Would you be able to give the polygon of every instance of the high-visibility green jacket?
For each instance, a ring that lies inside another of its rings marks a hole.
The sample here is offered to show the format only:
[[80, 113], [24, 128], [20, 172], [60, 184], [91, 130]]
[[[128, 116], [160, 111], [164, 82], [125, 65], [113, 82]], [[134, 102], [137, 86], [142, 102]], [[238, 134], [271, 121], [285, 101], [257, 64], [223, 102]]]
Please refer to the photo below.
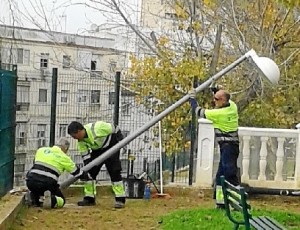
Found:
[[75, 164], [71, 158], [67, 155], [57, 146], [52, 146], [54, 147], [43, 147], [38, 149], [35, 156], [34, 160], [34, 164], [32, 168], [30, 169], [29, 173], [47, 177], [53, 179], [57, 181], [59, 176], [65, 171], [66, 171], [70, 173], [74, 176], [78, 176], [82, 173], [80, 170]]
[[97, 122], [84, 125], [84, 127], [86, 131], [86, 136], [82, 141], [78, 141], [78, 147], [79, 151], [82, 156], [83, 160], [87, 160], [91, 158], [89, 150], [95, 150], [108, 147], [110, 143], [111, 139], [113, 133], [119, 132], [119, 128], [114, 126], [113, 124], [104, 122], [105, 121], [97, 121]]
[[238, 126], [238, 119], [239, 119], [237, 106], [234, 102], [230, 100], [229, 102], [229, 106], [213, 109], [202, 109], [197, 110], [197, 114], [201, 117], [203, 117], [213, 122], [213, 126], [215, 129], [216, 139], [219, 143], [222, 142], [229, 142], [231, 141], [238, 142], [238, 132], [237, 134]]

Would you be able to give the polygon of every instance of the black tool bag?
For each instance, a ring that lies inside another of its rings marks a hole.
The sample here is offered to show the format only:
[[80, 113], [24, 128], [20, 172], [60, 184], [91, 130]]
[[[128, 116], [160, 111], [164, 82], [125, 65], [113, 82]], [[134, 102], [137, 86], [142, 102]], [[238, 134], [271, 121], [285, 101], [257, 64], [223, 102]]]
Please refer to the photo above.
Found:
[[123, 178], [123, 182], [125, 190], [125, 193], [127, 198], [138, 199], [142, 199], [144, 196], [145, 185], [145, 181], [143, 179], [139, 179], [134, 176], [135, 175], [131, 175], [126, 178]]

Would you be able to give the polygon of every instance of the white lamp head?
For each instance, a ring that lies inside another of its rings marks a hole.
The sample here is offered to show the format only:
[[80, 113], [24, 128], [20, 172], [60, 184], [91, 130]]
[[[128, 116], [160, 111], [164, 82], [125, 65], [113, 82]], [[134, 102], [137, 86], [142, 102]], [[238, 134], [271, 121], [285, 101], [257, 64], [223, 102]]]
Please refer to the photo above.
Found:
[[251, 57], [253, 61], [260, 71], [260, 72], [267, 80], [273, 84], [278, 84], [279, 79], [280, 77], [280, 73], [279, 68], [275, 62], [271, 59], [266, 57], [258, 57], [254, 50], [252, 50], [249, 52], [249, 56]]

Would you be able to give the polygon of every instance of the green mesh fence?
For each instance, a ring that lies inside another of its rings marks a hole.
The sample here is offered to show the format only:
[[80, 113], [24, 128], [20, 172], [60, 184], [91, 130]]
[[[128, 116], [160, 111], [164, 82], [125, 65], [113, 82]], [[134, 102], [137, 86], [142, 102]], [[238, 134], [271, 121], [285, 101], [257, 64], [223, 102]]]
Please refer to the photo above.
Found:
[[16, 106], [16, 97], [17, 77], [16, 73], [17, 69], [16, 66], [5, 66], [10, 68], [7, 70], [2, 69], [3, 65], [0, 65], [0, 123], [0, 187], [0, 197], [7, 193], [13, 187], [14, 167], [14, 160], [15, 138], [16, 112], [15, 108]]

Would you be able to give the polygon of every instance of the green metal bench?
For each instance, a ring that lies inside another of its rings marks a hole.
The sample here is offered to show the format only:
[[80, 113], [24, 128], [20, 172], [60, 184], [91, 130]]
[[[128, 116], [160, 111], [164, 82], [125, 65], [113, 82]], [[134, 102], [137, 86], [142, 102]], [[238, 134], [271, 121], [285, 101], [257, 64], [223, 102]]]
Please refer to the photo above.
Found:
[[[239, 186], [235, 186], [231, 184], [225, 180], [224, 176], [221, 176], [221, 183], [224, 196], [224, 202], [225, 206], [226, 214], [230, 221], [234, 223], [234, 229], [237, 230], [240, 225], [245, 226], [246, 230], [254, 229], [265, 230], [282, 230], [287, 229], [281, 225], [275, 220], [267, 216], [252, 217], [251, 212], [251, 207], [247, 201], [247, 194], [244, 188]], [[239, 218], [233, 213], [237, 211], [241, 212], [242, 216]]]

